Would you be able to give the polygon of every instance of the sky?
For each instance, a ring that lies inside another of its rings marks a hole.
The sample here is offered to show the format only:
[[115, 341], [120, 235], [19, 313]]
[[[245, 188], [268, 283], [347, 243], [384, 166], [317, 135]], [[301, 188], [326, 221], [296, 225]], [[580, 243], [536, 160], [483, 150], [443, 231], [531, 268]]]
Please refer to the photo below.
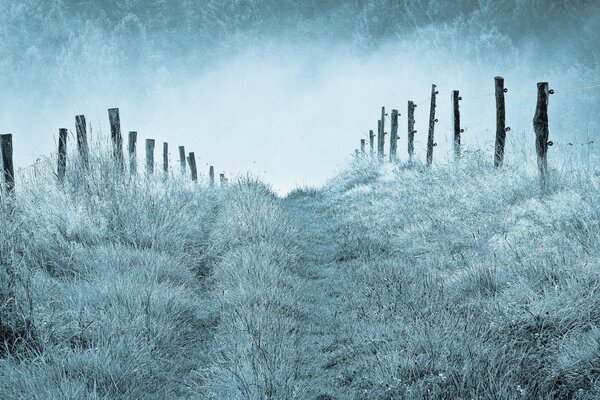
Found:
[[531, 120], [535, 109], [535, 83], [548, 80], [557, 93], [550, 98], [550, 137], [559, 143], [582, 142], [598, 135], [600, 90], [561, 91], [600, 83], [600, 50], [595, 38], [600, 27], [599, 8], [594, 2], [482, 1], [443, 2], [339, 1], [316, 2], [270, 1], [145, 2], [133, 0], [89, 1], [34, 0], [18, 1], [8, 0], [0, 6], [2, 40], [0, 70], [4, 95], [0, 100], [0, 131], [14, 134], [15, 166], [26, 167], [55, 151], [58, 128], [74, 129], [75, 115], [85, 114], [94, 140], [108, 147], [108, 108], [119, 107], [124, 138], [129, 130], [138, 131], [139, 141], [149, 138], [170, 144], [172, 163], [177, 162], [179, 144], [196, 153], [200, 174], [207, 174], [209, 165], [231, 177], [250, 174], [263, 178], [282, 194], [298, 186], [320, 185], [346, 165], [370, 128], [376, 131], [381, 106], [399, 109], [399, 158], [406, 159], [406, 101], [416, 101], [416, 157], [424, 160], [431, 83], [439, 87], [434, 161], [443, 164], [451, 161], [450, 91], [460, 89], [464, 146], [492, 155], [495, 124], [494, 75], [504, 76], [507, 89], [507, 125], [511, 126], [507, 145], [520, 151], [507, 154], [507, 158], [534, 154]]

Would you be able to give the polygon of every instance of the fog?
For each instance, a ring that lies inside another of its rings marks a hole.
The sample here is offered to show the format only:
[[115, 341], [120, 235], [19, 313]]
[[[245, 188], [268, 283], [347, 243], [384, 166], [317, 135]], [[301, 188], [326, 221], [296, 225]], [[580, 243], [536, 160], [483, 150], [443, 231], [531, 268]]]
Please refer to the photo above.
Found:
[[465, 1], [452, 6], [433, 1], [410, 3], [380, 1], [360, 2], [228, 2], [192, 4], [184, 1], [172, 2], [110, 1], [100, 2], [31, 0], [24, 2], [8, 1], [1, 6], [2, 40], [0, 71], [3, 93], [0, 99], [0, 131], [14, 134], [15, 162], [18, 168], [30, 165], [39, 157], [54, 152], [58, 128], [74, 129], [74, 115], [85, 113], [95, 139], [108, 144], [107, 108], [120, 107], [122, 131], [137, 130], [139, 139], [152, 138], [170, 143], [173, 162], [178, 157], [175, 145], [196, 153], [201, 173], [207, 173], [209, 164], [231, 177], [248, 173], [264, 178], [282, 193], [298, 185], [319, 185], [346, 164], [370, 128], [376, 131], [381, 106], [399, 109], [399, 157], [406, 160], [406, 111], [408, 99], [420, 103], [416, 111], [416, 157], [424, 159], [431, 84], [438, 84], [435, 162], [450, 162], [451, 127], [450, 91], [460, 89], [463, 139], [466, 148], [481, 149], [492, 158], [495, 124], [494, 75], [504, 76], [507, 89], [508, 160], [526, 157], [534, 153], [531, 123], [534, 111], [536, 81], [549, 81], [556, 92], [550, 99], [550, 138], [557, 142], [550, 155], [551, 160], [582, 149], [596, 153], [594, 145], [570, 146], [566, 143], [588, 143], [598, 134], [600, 89], [561, 91], [600, 83], [600, 55], [596, 34], [600, 28], [599, 7], [592, 2], [555, 2], [517, 1], [489, 2]]

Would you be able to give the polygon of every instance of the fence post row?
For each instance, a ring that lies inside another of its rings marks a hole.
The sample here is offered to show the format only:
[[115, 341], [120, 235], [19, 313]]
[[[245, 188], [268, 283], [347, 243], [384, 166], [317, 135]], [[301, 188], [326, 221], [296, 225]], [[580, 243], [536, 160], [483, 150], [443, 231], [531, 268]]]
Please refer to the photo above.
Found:
[[398, 135], [398, 118], [399, 114], [397, 109], [392, 109], [391, 119], [390, 150], [390, 162], [394, 162], [397, 161], [397, 142], [399, 138]]
[[181, 175], [184, 176], [186, 175], [186, 164], [185, 147], [183, 146], [179, 146], [180, 169]]
[[[14, 176], [13, 153], [12, 134], [2, 134], [0, 137], [0, 156], [2, 163], [2, 174], [4, 178], [5, 189], [8, 194], [13, 194], [15, 185]], [[1, 181], [0, 183], [0, 190], [1, 188]]]
[[153, 139], [146, 139], [145, 141], [146, 159], [146, 171], [148, 175], [153, 174], [154, 172], [154, 156], [155, 140]]
[[505, 141], [507, 129], [505, 125], [505, 98], [504, 94], [508, 91], [504, 86], [504, 78], [499, 76], [494, 77], [495, 85], [496, 111], [496, 134], [494, 158], [494, 167], [501, 167], [503, 164]]
[[79, 155], [81, 160], [83, 164], [86, 169], [89, 165], [89, 149], [87, 139], [86, 120], [84, 115], [79, 115], [75, 117], [76, 121], [76, 126], [77, 146]]
[[109, 118], [111, 133], [111, 138], [113, 146], [113, 156], [119, 167], [123, 168], [123, 157], [122, 140], [120, 124], [119, 108], [112, 108], [108, 110]]
[[66, 171], [67, 149], [67, 144], [68, 130], [64, 128], [60, 128], [59, 131], [58, 152], [57, 165], [57, 175], [59, 183], [63, 183]]
[[408, 112], [407, 116], [408, 120], [408, 148], [409, 162], [413, 162], [414, 150], [414, 134], [417, 132], [414, 128], [415, 122], [414, 115], [414, 111], [417, 106], [413, 101], [408, 101]]
[[214, 187], [215, 183], [215, 177], [214, 168], [215, 167], [211, 166], [209, 168], [209, 177], [210, 187]]
[[168, 144], [167, 142], [163, 142], [163, 170], [165, 175], [168, 175], [169, 168], [168, 151]]
[[373, 158], [374, 156], [374, 141], [375, 135], [373, 130], [369, 130], [369, 139], [370, 153], [370, 157]]
[[194, 152], [190, 152], [189, 154], [188, 161], [191, 173], [191, 177], [193, 182], [197, 181], [197, 176], [196, 161]]
[[137, 155], [136, 151], [137, 143], [137, 131], [129, 131], [128, 136], [128, 148], [129, 166], [129, 170], [131, 175], [135, 175], [137, 172]]
[[548, 170], [547, 163], [547, 156], [548, 146], [553, 144], [548, 141], [549, 134], [548, 123], [548, 97], [550, 93], [548, 82], [539, 82], [537, 85], [537, 101], [535, 114], [533, 120], [533, 125], [536, 138], [537, 163], [542, 184], [546, 182]]
[[436, 91], [436, 86], [437, 85], [433, 84], [432, 87], [430, 108], [429, 129], [428, 135], [427, 150], [427, 156], [426, 160], [427, 166], [431, 166], [433, 157], [433, 147], [437, 145], [434, 142], [434, 133], [435, 123], [439, 121], [435, 117], [436, 99], [436, 95], [440, 92]]
[[465, 131], [460, 127], [460, 120], [459, 101], [463, 99], [459, 95], [459, 90], [454, 90], [452, 94], [453, 114], [454, 149], [454, 155], [455, 161], [459, 160], [461, 156], [461, 133]]

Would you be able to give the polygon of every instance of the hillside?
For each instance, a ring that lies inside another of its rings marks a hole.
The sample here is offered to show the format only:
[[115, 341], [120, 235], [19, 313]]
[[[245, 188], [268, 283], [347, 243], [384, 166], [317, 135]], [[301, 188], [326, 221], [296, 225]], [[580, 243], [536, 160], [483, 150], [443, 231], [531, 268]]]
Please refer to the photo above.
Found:
[[97, 156], [90, 176], [82, 169], [70, 169], [61, 188], [45, 162], [19, 177], [15, 198], [2, 197], [0, 212], [0, 340], [0, 399], [237, 399], [566, 398], [591, 399], [600, 397], [600, 262], [600, 180], [596, 172], [573, 166], [552, 170], [547, 187], [541, 188], [537, 176], [517, 165], [495, 170], [479, 154], [466, 154], [461, 166], [382, 165], [360, 158], [321, 188], [298, 189], [281, 199], [267, 185], [246, 176], [224, 190], [175, 179], [122, 177], [103, 156]]

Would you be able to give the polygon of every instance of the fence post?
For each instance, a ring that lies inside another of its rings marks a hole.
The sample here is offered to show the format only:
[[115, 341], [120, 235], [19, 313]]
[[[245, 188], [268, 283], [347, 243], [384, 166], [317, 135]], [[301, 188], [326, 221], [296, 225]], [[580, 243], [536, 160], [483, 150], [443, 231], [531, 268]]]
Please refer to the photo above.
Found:
[[219, 177], [220, 179], [220, 186], [223, 187], [225, 186], [225, 175], [224, 173], [220, 173]]
[[454, 155], [455, 161], [459, 160], [461, 156], [461, 133], [465, 131], [460, 127], [460, 120], [459, 101], [463, 99], [459, 95], [459, 90], [454, 90], [452, 95], [453, 113], [453, 120], [454, 142]]
[[14, 178], [13, 151], [12, 138], [12, 134], [2, 134], [0, 137], [0, 154], [2, 162], [2, 167], [3, 173], [6, 192], [9, 194], [13, 194], [15, 185]]
[[383, 124], [381, 120], [378, 120], [378, 124], [377, 145], [377, 155], [379, 162], [383, 161], [384, 153], [383, 155], [384, 149], [384, 141], [383, 132], [382, 127], [383, 129]]
[[193, 182], [197, 181], [197, 176], [196, 161], [194, 152], [190, 152], [189, 155], [188, 160], [191, 173], [191, 177]]
[[417, 131], [414, 128], [415, 122], [414, 115], [414, 111], [417, 106], [413, 101], [408, 101], [408, 148], [409, 162], [412, 163], [414, 154], [414, 135]]
[[361, 139], [360, 142], [360, 146], [361, 154], [364, 155], [365, 153], [365, 147], [366, 141], [365, 139]]
[[209, 169], [209, 175], [210, 187], [214, 187], [215, 181], [214, 167], [212, 166], [210, 166]]
[[64, 128], [60, 128], [59, 130], [58, 153], [57, 176], [60, 183], [64, 181], [66, 171], [67, 149], [67, 144], [68, 130]]
[[541, 180], [543, 185], [546, 181], [548, 171], [547, 160], [547, 156], [548, 146], [553, 144], [548, 141], [549, 132], [548, 125], [548, 97], [550, 93], [548, 82], [539, 82], [537, 85], [537, 101], [535, 114], [533, 120], [533, 124], [536, 137], [536, 142], [537, 162]]
[[153, 139], [147, 139], [145, 140], [146, 162], [146, 171], [148, 175], [150, 175], [154, 173], [154, 158], [155, 140]]
[[397, 142], [399, 138], [398, 135], [398, 117], [399, 115], [398, 110], [392, 108], [391, 121], [390, 147], [390, 162], [394, 162], [397, 161]]
[[182, 176], [185, 176], [186, 172], [186, 164], [185, 147], [183, 146], [179, 146], [180, 167], [180, 171]]
[[137, 131], [129, 131], [128, 138], [128, 146], [129, 166], [129, 170], [131, 175], [135, 175], [137, 172], [137, 155], [136, 151], [137, 137]]
[[373, 158], [374, 156], [374, 141], [375, 135], [373, 130], [369, 130], [369, 139], [370, 153], [370, 157]]
[[77, 145], [79, 154], [84, 166], [87, 168], [89, 165], [89, 149], [87, 139], [86, 120], [84, 115], [77, 115], [76, 118], [76, 125]]
[[435, 117], [436, 99], [436, 95], [439, 93], [436, 89], [436, 85], [433, 83], [432, 87], [430, 108], [429, 129], [428, 135], [427, 150], [427, 156], [426, 160], [427, 166], [431, 166], [433, 157], [433, 148], [437, 145], [434, 142], [434, 131], [435, 125], [438, 121]]
[[166, 177], [168, 174], [169, 169], [168, 150], [168, 144], [167, 142], [163, 142], [163, 170]]
[[113, 156], [119, 167], [122, 168], [123, 166], [123, 157], [122, 140], [120, 124], [119, 108], [112, 108], [108, 110], [109, 118], [111, 133], [111, 138], [113, 146]]
[[496, 134], [494, 158], [494, 167], [501, 167], [503, 164], [505, 141], [507, 129], [505, 125], [505, 101], [504, 94], [508, 91], [504, 87], [504, 78], [499, 76], [494, 77], [495, 85], [496, 111]]

